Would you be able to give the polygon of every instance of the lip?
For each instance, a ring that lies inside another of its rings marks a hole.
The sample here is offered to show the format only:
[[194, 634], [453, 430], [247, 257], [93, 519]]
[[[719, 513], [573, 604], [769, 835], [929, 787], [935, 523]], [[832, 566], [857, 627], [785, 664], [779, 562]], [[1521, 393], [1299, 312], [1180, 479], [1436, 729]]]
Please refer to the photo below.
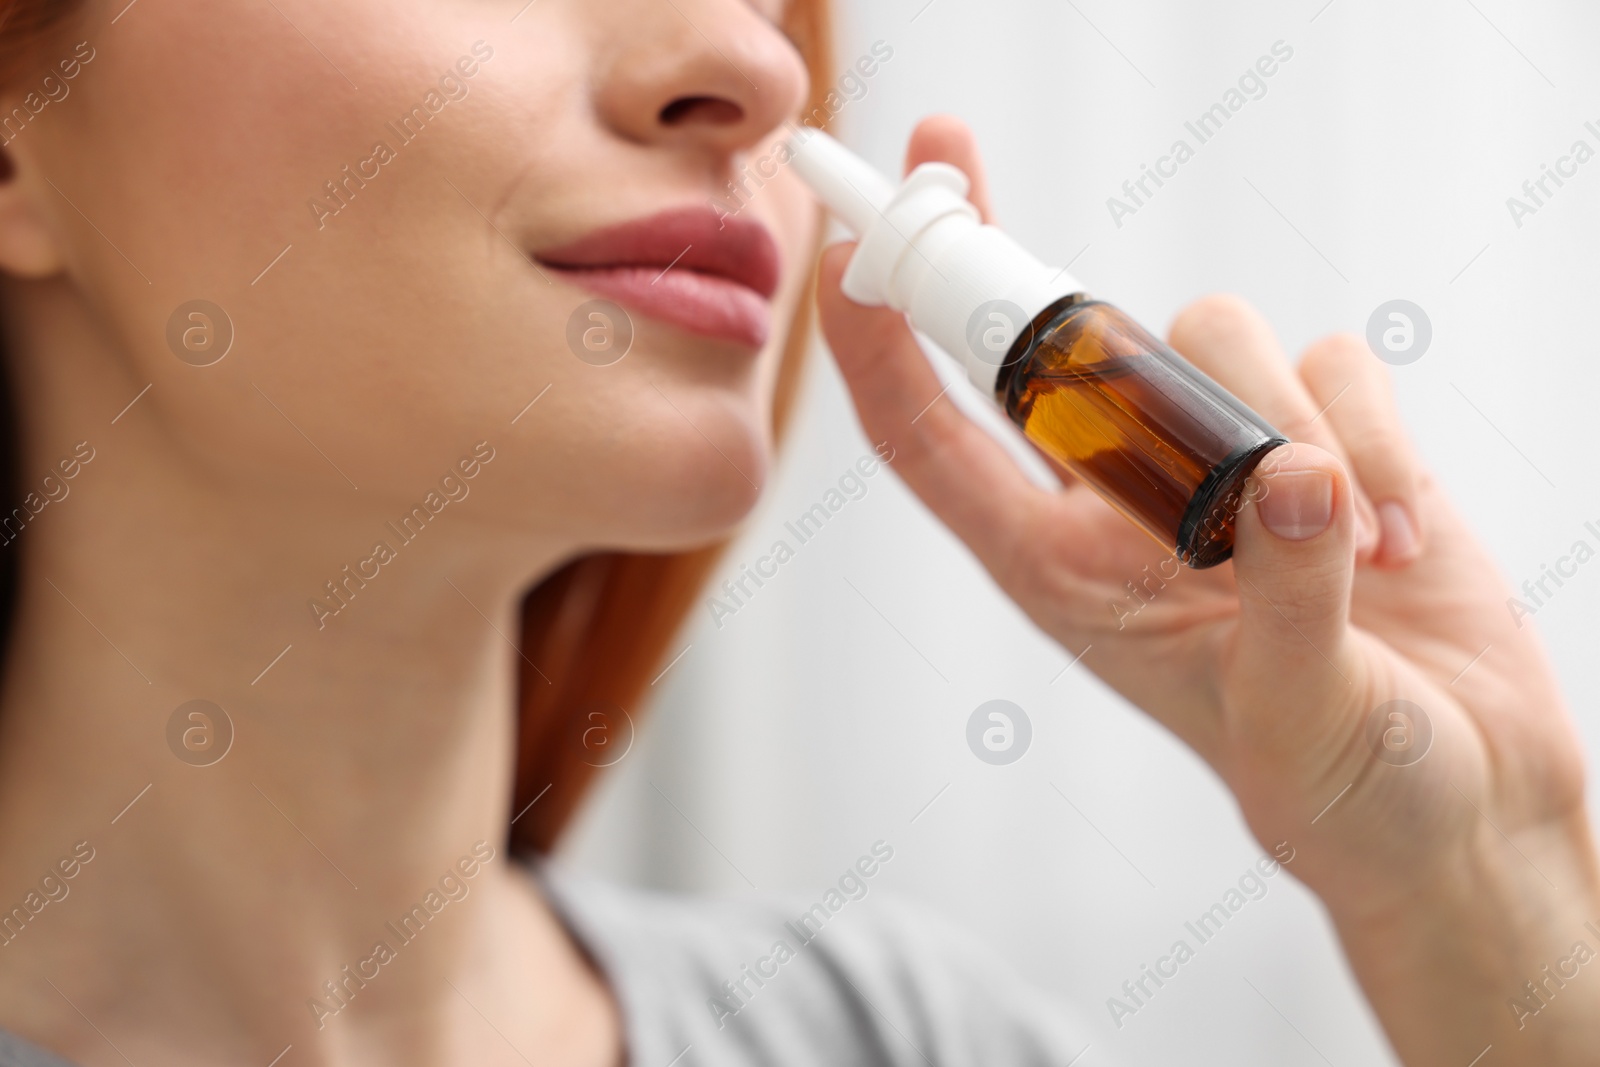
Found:
[[568, 244], [535, 252], [533, 261], [581, 287], [651, 317], [701, 335], [760, 349], [771, 333], [771, 299], [779, 284], [781, 266], [777, 244], [768, 229], [758, 222], [720, 214], [707, 207], [683, 207], [600, 228]]

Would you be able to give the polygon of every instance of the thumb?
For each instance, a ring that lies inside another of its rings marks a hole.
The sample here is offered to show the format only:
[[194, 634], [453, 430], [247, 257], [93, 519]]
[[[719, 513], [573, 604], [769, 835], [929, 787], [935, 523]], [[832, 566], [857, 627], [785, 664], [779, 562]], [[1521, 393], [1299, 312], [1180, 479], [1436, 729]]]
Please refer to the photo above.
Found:
[[1320, 448], [1298, 442], [1272, 451], [1252, 475], [1249, 501], [1237, 516], [1233, 559], [1240, 603], [1238, 630], [1226, 682], [1230, 703], [1248, 719], [1258, 715], [1282, 725], [1301, 716], [1283, 716], [1283, 701], [1291, 694], [1297, 706], [1329, 708], [1357, 699], [1358, 659], [1348, 625], [1356, 536], [1356, 514], [1350, 478], [1338, 459]]

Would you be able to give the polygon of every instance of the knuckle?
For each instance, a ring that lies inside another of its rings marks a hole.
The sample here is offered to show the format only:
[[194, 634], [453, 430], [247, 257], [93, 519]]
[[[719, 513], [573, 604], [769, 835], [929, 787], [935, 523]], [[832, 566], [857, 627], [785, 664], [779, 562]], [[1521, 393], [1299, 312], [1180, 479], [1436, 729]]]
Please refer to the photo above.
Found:
[[893, 464], [904, 477], [915, 482], [922, 480], [929, 467], [939, 462], [940, 438], [924, 421], [900, 429], [892, 435], [879, 435], [890, 441], [895, 456]]
[[887, 438], [895, 450], [894, 466], [906, 477], [920, 482], [932, 479], [940, 467], [949, 465], [953, 456], [959, 457], [967, 444], [965, 438], [970, 428], [966, 424], [965, 417], [944, 400], [927, 410], [919, 419], [899, 425], [895, 432], [876, 435]]
[[1310, 415], [1303, 413], [1298, 413], [1293, 415], [1281, 416], [1276, 420], [1275, 428], [1292, 442], [1298, 442], [1315, 445], [1319, 447], [1326, 447], [1327, 437], [1321, 431], [1319, 424], [1313, 421]]
[[1409, 446], [1401, 433], [1384, 430], [1378, 430], [1362, 436], [1361, 441], [1351, 443], [1350, 450], [1362, 484], [1370, 494], [1411, 493], [1415, 489], [1416, 480], [1410, 460]]
[[1349, 371], [1350, 364], [1369, 356], [1364, 341], [1347, 331], [1324, 336], [1311, 343], [1305, 351], [1301, 362], [1309, 369], [1319, 371], [1331, 369]]
[[1021, 604], [1026, 605], [1030, 595], [1041, 595], [1046, 600], [1050, 599], [1053, 565], [1050, 551], [1027, 537], [1024, 527], [1029, 524], [1023, 522], [1012, 528], [1011, 536], [1003, 540], [991, 565], [991, 572], [997, 584]]
[[1169, 332], [1169, 337], [1174, 347], [1184, 352], [1205, 352], [1238, 339], [1241, 335], [1254, 334], [1264, 326], [1258, 312], [1244, 299], [1232, 293], [1214, 293], [1199, 298], [1182, 309], [1175, 319]]
[[1071, 605], [1077, 604], [1082, 583], [1076, 568], [1074, 547], [1050, 525], [1046, 509], [1035, 506], [1023, 510], [1008, 527], [1012, 535], [1000, 546], [993, 573], [997, 583], [1011, 594], [1026, 610], [1052, 616], [1071, 617]]
[[1409, 445], [1407, 440], [1396, 423], [1376, 416], [1363, 421], [1353, 440], [1347, 446], [1353, 455], [1390, 466], [1404, 465]]
[[1308, 346], [1302, 357], [1300, 365], [1302, 378], [1316, 391], [1336, 392], [1348, 384], [1365, 385], [1385, 380], [1384, 369], [1373, 359], [1364, 339], [1350, 333], [1336, 333], [1319, 339]]
[[[1345, 467], [1351, 452], [1330, 423], [1326, 415], [1320, 415], [1298, 406], [1292, 411], [1282, 414], [1274, 424], [1276, 429], [1290, 440], [1292, 446], [1309, 446], [1327, 455], [1334, 465]], [[1314, 453], [1302, 451], [1295, 454], [1301, 458], [1313, 457]]]

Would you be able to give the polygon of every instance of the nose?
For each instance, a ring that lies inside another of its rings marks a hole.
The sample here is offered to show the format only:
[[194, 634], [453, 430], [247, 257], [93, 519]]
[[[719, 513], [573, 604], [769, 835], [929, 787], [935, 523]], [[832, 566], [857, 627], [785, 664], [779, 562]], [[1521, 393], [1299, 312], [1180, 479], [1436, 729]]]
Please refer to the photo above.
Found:
[[611, 27], [599, 67], [596, 103], [601, 119], [625, 139], [644, 144], [679, 144], [726, 154], [750, 147], [797, 113], [810, 87], [802, 56], [778, 29], [743, 0], [647, 0], [626, 6], [623, 32]]

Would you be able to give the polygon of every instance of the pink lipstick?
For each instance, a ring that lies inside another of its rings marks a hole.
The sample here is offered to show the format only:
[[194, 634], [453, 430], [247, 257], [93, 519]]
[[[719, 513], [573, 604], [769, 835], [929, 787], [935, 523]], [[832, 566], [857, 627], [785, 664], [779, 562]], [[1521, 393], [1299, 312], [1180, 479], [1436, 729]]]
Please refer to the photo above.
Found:
[[779, 285], [780, 257], [775, 240], [765, 226], [755, 221], [722, 215], [708, 208], [688, 207], [668, 210], [646, 217], [604, 227], [565, 245], [536, 252], [532, 257], [542, 266], [585, 289], [638, 312], [697, 334], [756, 348], [763, 347], [771, 331], [771, 298]]

